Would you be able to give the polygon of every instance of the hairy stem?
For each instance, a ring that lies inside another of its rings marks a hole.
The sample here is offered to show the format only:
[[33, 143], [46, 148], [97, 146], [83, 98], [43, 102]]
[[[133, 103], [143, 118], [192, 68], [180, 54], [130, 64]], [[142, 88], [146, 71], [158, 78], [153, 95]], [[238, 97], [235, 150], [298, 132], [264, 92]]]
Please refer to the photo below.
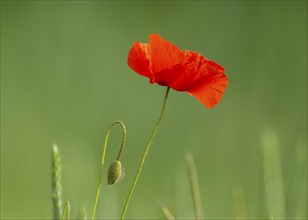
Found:
[[163, 104], [160, 115], [157, 122], [155, 127], [147, 143], [143, 153], [141, 161], [134, 180], [127, 197], [122, 213], [121, 218], [123, 220], [125, 217], [126, 212], [131, 198], [138, 180], [139, 178], [139, 176], [143, 168], [145, 160], [147, 155], [153, 139], [160, 125], [160, 121], [161, 122], [165, 111], [166, 105], [167, 100], [170, 88], [171, 87], [167, 87], [167, 89], [164, 98]]

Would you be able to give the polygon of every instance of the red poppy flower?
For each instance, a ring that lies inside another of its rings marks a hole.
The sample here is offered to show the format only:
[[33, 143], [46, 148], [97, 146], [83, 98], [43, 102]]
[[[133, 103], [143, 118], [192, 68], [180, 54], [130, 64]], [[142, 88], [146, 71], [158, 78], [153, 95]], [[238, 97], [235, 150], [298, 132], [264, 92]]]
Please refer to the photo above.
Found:
[[128, 65], [137, 73], [150, 79], [151, 84], [156, 83], [162, 86], [168, 86], [177, 91], [185, 91], [196, 98], [198, 100], [206, 107], [211, 108], [215, 106], [222, 97], [228, 83], [228, 79], [224, 73], [224, 68], [213, 61], [207, 59], [200, 54], [196, 52], [185, 50], [181, 50], [176, 46], [160, 37], [158, 34], [149, 34], [149, 44], [143, 43], [135, 42], [128, 55]]

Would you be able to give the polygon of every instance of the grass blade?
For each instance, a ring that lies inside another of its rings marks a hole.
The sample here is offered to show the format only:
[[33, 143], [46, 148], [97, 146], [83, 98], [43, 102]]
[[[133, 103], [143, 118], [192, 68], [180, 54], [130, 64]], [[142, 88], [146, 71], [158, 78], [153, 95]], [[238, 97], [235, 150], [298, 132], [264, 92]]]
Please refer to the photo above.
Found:
[[246, 215], [244, 199], [243, 193], [241, 189], [238, 189], [233, 191], [234, 204], [235, 212], [235, 219], [238, 220], [242, 220], [246, 219]]
[[171, 212], [170, 211], [165, 205], [161, 205], [161, 207], [160, 207], [162, 212], [167, 220], [174, 220], [175, 219]]
[[193, 158], [194, 157], [190, 154], [189, 153], [186, 157], [186, 159], [188, 171], [191, 187], [193, 203], [195, 216], [195, 219], [203, 219], [203, 214], [202, 207], [201, 196], [198, 179], [196, 170]]
[[287, 200], [288, 215], [287, 217], [291, 219], [307, 219], [308, 212], [307, 207], [307, 176], [308, 172], [307, 171], [308, 167], [307, 160], [307, 140], [303, 139], [299, 139], [296, 148], [295, 161], [296, 161], [295, 165], [293, 169], [293, 173], [291, 181], [288, 192], [288, 202]]
[[86, 220], [87, 219], [87, 215], [86, 212], [85, 207], [81, 207], [78, 214], [77, 219], [80, 220]]
[[[67, 200], [66, 202], [63, 210], [62, 216], [62, 220], [66, 220], [64, 219], [69, 220], [70, 219], [70, 215], [71, 209], [70, 208], [70, 204]], [[66, 219], [65, 217], [66, 215]]]
[[265, 191], [265, 199], [268, 216], [269, 219], [285, 219], [285, 199], [283, 187], [283, 182], [281, 170], [280, 154], [277, 135], [275, 131], [271, 129], [266, 129], [262, 135], [261, 142], [262, 140], [263, 164], [264, 179]]

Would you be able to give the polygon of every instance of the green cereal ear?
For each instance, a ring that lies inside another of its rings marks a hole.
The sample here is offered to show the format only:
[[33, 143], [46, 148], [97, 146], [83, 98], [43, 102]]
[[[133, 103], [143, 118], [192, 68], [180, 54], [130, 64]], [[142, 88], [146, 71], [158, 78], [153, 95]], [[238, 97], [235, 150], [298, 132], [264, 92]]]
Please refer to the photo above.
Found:
[[57, 220], [61, 219], [62, 211], [62, 193], [61, 174], [60, 154], [57, 144], [54, 144], [52, 150], [52, 195], [53, 207], [53, 211], [54, 219]]
[[119, 181], [120, 180], [121, 180], [124, 175], [123, 168], [121, 162], [117, 160], [118, 161], [114, 161], [109, 167], [108, 172], [108, 185], [113, 185]]

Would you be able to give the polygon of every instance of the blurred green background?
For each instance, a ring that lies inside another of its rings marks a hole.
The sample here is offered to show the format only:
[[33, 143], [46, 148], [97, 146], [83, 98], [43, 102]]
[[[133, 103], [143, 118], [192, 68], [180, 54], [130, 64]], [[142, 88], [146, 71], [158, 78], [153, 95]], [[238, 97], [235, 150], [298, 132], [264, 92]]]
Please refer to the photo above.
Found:
[[[286, 216], [291, 219], [296, 217], [307, 218], [307, 190], [302, 190], [307, 184], [307, 89], [307, 1], [92, 1], [1, 1], [1, 219], [52, 219], [51, 186], [51, 148], [53, 143], [57, 143], [61, 152], [63, 192], [64, 199], [71, 202], [73, 218], [80, 206], [84, 205], [90, 217], [95, 195], [102, 147], [106, 129], [113, 120], [123, 120], [128, 130], [127, 144], [122, 157], [126, 175], [124, 181], [113, 187], [103, 186], [97, 218], [119, 218], [126, 197], [139, 163], [143, 149], [157, 119], [162, 103], [165, 88], [149, 84], [147, 79], [136, 74], [127, 66], [127, 54], [134, 41], [147, 42], [148, 33], [158, 33], [181, 48], [197, 51], [225, 67], [229, 85], [221, 102], [214, 109], [206, 109], [191, 96], [171, 90], [166, 115], [154, 141], [127, 213], [128, 218], [154, 219], [163, 217], [159, 208], [159, 203], [165, 203], [177, 218], [189, 218], [193, 216], [192, 202], [185, 164], [185, 156], [189, 151], [194, 155], [200, 182], [205, 218], [234, 218], [233, 190], [239, 189], [243, 190], [247, 218], [267, 218], [264, 190], [261, 134], [267, 128], [273, 129], [278, 139]], [[115, 159], [121, 137], [121, 129], [113, 128], [107, 153], [107, 165]]]

